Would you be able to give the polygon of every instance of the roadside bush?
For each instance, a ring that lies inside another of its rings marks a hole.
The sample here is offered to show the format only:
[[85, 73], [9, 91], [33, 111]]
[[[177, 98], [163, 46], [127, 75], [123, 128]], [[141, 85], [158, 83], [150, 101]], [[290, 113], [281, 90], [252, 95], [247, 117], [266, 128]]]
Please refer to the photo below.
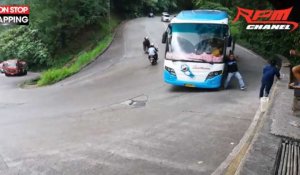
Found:
[[26, 61], [30, 64], [37, 64], [41, 65], [46, 64], [48, 58], [50, 54], [46, 46], [40, 39], [38, 36], [38, 32], [37, 30], [33, 30], [27, 27], [17, 27], [19, 28], [14, 28], [0, 33], [0, 56], [1, 54], [0, 60], [5, 60], [9, 59], [16, 58], [22, 59]]
[[77, 58], [73, 64], [67, 67], [59, 68], [55, 69], [51, 69], [42, 73], [41, 77], [37, 84], [39, 85], [37, 86], [42, 86], [52, 84], [56, 82], [60, 81], [76, 73], [81, 69], [88, 64], [93, 60], [101, 53], [102, 53], [104, 49], [108, 47], [112, 40], [112, 36], [113, 35], [109, 34], [104, 39], [99, 42], [97, 47], [89, 51], [81, 53]]

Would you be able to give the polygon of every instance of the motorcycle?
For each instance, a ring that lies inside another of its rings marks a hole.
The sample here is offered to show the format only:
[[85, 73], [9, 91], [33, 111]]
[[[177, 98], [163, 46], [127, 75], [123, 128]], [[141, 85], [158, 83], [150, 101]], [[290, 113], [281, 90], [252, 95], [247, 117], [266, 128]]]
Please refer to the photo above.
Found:
[[153, 65], [157, 64], [158, 56], [158, 49], [155, 47], [154, 46], [155, 50], [155, 55], [149, 55], [149, 52], [148, 54], [148, 58], [151, 64], [152, 65]]
[[150, 60], [151, 65], [153, 65], [157, 64], [158, 56], [158, 48], [153, 45], [155, 44], [151, 43], [149, 49], [147, 50], [148, 52], [147, 51], [149, 62]]
[[150, 57], [149, 55], [149, 60], [151, 64], [152, 65], [153, 65], [157, 64], [157, 60], [158, 60], [157, 56], [153, 55], [151, 55]]

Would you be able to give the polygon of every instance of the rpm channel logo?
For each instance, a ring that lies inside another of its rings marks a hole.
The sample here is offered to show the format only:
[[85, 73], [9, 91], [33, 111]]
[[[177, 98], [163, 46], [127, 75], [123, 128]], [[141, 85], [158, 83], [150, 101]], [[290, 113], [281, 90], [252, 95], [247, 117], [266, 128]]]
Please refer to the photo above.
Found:
[[284, 30], [293, 31], [297, 29], [298, 27], [298, 23], [293, 21], [288, 21], [289, 16], [293, 8], [293, 7], [287, 9], [273, 10], [254, 10], [237, 7], [238, 11], [236, 16], [232, 22], [236, 22], [242, 17], [245, 19], [248, 24], [246, 27], [247, 30]]
[[30, 9], [28, 5], [0, 5], [0, 24], [5, 25], [15, 24], [16, 25], [29, 25], [29, 19]]

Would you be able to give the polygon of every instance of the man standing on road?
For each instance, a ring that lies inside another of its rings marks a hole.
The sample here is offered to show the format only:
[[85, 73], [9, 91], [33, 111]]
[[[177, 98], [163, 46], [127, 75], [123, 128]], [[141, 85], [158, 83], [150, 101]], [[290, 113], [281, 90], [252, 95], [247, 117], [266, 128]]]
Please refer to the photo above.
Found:
[[231, 50], [229, 54], [229, 59], [226, 60], [228, 71], [228, 75], [224, 85], [224, 88], [227, 89], [228, 85], [231, 80], [232, 76], [234, 76], [238, 79], [239, 85], [241, 90], [245, 90], [246, 89], [245, 84], [241, 75], [238, 70], [238, 68], [236, 58]]
[[261, 82], [262, 83], [261, 85], [260, 92], [259, 96], [260, 98], [264, 96], [267, 97], [269, 94], [271, 88], [273, 84], [275, 74], [279, 80], [280, 78], [280, 74], [278, 69], [277, 69], [275, 60], [271, 60], [269, 65], [266, 65], [263, 69], [263, 74]]
[[147, 35], [144, 39], [143, 44], [143, 49], [146, 54], [148, 51], [149, 46], [150, 48], [150, 41], [148, 36]]

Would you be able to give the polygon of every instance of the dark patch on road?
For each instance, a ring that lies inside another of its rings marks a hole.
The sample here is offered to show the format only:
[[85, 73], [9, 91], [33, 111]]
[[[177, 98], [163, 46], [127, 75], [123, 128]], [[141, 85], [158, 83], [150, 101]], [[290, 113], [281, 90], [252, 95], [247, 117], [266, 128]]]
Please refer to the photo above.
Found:
[[127, 104], [125, 105], [131, 106], [137, 108], [146, 106], [146, 104], [148, 101], [148, 96], [143, 94], [144, 95], [140, 95], [130, 99], [122, 103], [123, 104]]

